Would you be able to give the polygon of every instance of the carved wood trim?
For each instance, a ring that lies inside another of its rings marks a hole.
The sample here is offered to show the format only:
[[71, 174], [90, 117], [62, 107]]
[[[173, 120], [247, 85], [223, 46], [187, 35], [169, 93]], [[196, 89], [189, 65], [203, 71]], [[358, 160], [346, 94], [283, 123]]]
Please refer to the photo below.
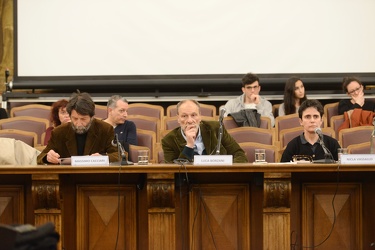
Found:
[[33, 200], [34, 210], [43, 209], [61, 209], [61, 202], [59, 186], [59, 176], [56, 174], [46, 175], [48, 174], [43, 174], [39, 175], [33, 174], [32, 177], [32, 194]]
[[174, 190], [174, 174], [148, 174], [147, 187], [148, 206], [149, 212], [151, 208], [152, 209], [158, 208], [162, 209], [169, 208], [175, 209]]
[[291, 200], [291, 183], [290, 174], [272, 174], [270, 175], [265, 175], [264, 180], [264, 209], [271, 208], [290, 208]]

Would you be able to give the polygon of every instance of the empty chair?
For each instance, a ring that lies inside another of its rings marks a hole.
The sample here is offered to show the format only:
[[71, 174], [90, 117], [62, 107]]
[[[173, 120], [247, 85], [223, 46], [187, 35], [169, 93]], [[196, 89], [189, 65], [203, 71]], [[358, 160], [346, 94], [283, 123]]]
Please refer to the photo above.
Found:
[[149, 162], [153, 162], [154, 164], [156, 157], [155, 153], [156, 147], [156, 136], [155, 132], [152, 131], [139, 129], [137, 127], [137, 134], [138, 146], [142, 146], [147, 147], [150, 151], [149, 158]]
[[128, 112], [127, 110], [128, 115], [140, 115], [158, 118], [161, 122], [163, 121], [164, 113], [164, 109], [162, 106], [158, 105], [142, 103], [130, 103], [128, 107]]
[[161, 164], [159, 163], [165, 163], [164, 156], [164, 154], [161, 144], [158, 143], [156, 146], [156, 156], [155, 163]]
[[255, 142], [270, 145], [274, 145], [275, 143], [275, 139], [274, 132], [271, 130], [261, 128], [253, 127], [239, 127], [237, 128], [229, 129], [228, 132], [237, 142], [237, 143], [248, 142]]
[[[217, 106], [206, 104], [200, 103], [200, 107], [201, 115], [203, 116], [216, 117], [217, 112], [216, 107]], [[171, 105], [167, 107], [166, 116], [168, 117], [172, 117], [177, 115], [177, 105]]]
[[29, 105], [25, 105], [11, 108], [10, 113], [10, 117], [27, 116], [42, 118], [49, 120], [51, 111], [51, 106], [47, 105], [37, 104], [27, 104]]
[[240, 146], [245, 152], [249, 162], [251, 163], [255, 161], [255, 149], [265, 149], [266, 153], [266, 162], [273, 163], [277, 162], [279, 161], [278, 152], [278, 147], [274, 145], [269, 145], [253, 142], [242, 142], [244, 143], [239, 143]]
[[132, 162], [137, 163], [138, 161], [138, 157], [140, 149], [141, 150], [148, 150], [150, 156], [150, 150], [149, 148], [145, 146], [129, 145], [128, 159], [131, 159]]
[[331, 128], [335, 131], [336, 137], [337, 138], [339, 138], [339, 129], [341, 125], [344, 121], [345, 120], [344, 115], [335, 115], [337, 116], [332, 116], [330, 120], [330, 124]]
[[107, 106], [103, 105], [95, 105], [95, 117], [101, 119], [106, 119], [107, 117]]
[[324, 105], [324, 115], [323, 120], [324, 118], [324, 123], [325, 127], [331, 127], [330, 121], [331, 123], [331, 117], [338, 115], [338, 108], [339, 102], [334, 102], [336, 103], [331, 103]]
[[26, 131], [15, 129], [1, 129], [0, 132], [0, 137], [7, 138], [13, 138], [13, 139], [22, 141], [28, 145], [32, 147], [36, 147], [37, 145], [37, 134], [34, 132]]
[[265, 116], [261, 116], [261, 121], [260, 128], [269, 129], [271, 129], [271, 120], [270, 118]]
[[347, 146], [348, 154], [369, 154], [370, 152], [370, 142], [363, 142], [365, 143], [354, 144]]
[[20, 116], [18, 117], [13, 117], [6, 119], [4, 119], [0, 120], [0, 129], [16, 129], [26, 131], [34, 132], [38, 135], [37, 144], [39, 145], [43, 145], [43, 142], [42, 137], [46, 130], [49, 126], [49, 120], [43, 118], [39, 118], [27, 116]]
[[300, 119], [298, 115], [299, 114], [289, 114], [291, 115], [280, 116], [276, 117], [275, 122], [275, 127], [276, 137], [278, 141], [279, 139], [280, 131], [284, 129], [294, 128], [296, 127], [300, 127]]
[[341, 147], [346, 148], [350, 145], [362, 143], [371, 141], [370, 140], [370, 136], [375, 127], [371, 126], [358, 126], [360, 127], [349, 128], [340, 130], [339, 133], [339, 141], [341, 145]]
[[140, 115], [128, 115], [127, 120], [129, 120], [135, 123], [137, 129], [147, 130], [155, 132], [157, 142], [160, 142], [160, 126], [161, 126], [159, 118], [146, 116]]

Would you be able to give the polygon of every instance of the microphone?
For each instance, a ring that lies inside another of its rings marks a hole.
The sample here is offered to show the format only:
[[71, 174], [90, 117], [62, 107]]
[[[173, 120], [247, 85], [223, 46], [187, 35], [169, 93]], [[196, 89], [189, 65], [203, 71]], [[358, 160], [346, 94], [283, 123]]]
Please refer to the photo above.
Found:
[[222, 123], [223, 121], [226, 110], [225, 107], [223, 107], [220, 109], [219, 118], [219, 122]]
[[334, 160], [332, 154], [325, 145], [323, 138], [323, 134], [321, 129], [322, 128], [319, 127], [315, 128], [315, 132], [318, 136], [319, 138], [319, 142], [322, 148], [323, 148], [325, 159], [321, 160], [317, 160], [313, 162], [320, 163], [334, 163]]
[[219, 124], [220, 124], [218, 134], [218, 142], [216, 148], [216, 155], [220, 155], [220, 147], [222, 138], [223, 130], [223, 121], [224, 115], [226, 111], [226, 110], [224, 107], [220, 109]]
[[118, 134], [115, 134], [115, 136], [114, 140], [111, 141], [112, 146], [118, 146]]
[[120, 166], [125, 165], [133, 165], [133, 162], [127, 161], [127, 157], [126, 156], [125, 151], [121, 143], [118, 138], [118, 134], [116, 132], [115, 135], [114, 140], [111, 141], [112, 146], [117, 146], [118, 152], [119, 162]]

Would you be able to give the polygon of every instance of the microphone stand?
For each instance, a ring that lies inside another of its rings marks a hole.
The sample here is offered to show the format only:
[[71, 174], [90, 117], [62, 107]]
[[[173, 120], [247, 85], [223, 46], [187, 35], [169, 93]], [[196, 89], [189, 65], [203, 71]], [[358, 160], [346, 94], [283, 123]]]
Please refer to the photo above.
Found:
[[335, 163], [335, 159], [334, 161], [332, 154], [331, 153], [325, 145], [322, 137], [319, 134], [319, 142], [322, 148], [323, 148], [324, 154], [325, 159], [317, 160], [314, 161], [314, 163]]
[[116, 137], [118, 151], [119, 163], [120, 166], [125, 165], [133, 165], [133, 162], [129, 161], [127, 161], [127, 159], [125, 151], [122, 145], [118, 139], [118, 135], [116, 133], [115, 135], [115, 139]]
[[218, 141], [216, 149], [216, 155], [220, 155], [220, 149], [222, 137], [223, 131], [223, 123], [222, 119], [218, 122], [220, 123], [219, 130]]

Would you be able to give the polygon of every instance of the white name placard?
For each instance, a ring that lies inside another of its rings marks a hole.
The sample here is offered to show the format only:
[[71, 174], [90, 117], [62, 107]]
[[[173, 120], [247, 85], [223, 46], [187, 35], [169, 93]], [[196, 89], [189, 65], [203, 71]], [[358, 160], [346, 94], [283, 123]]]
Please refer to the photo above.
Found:
[[231, 155], [194, 155], [194, 165], [232, 165], [233, 163], [233, 156]]
[[375, 154], [342, 154], [341, 157], [341, 164], [375, 164]]
[[71, 159], [71, 165], [74, 166], [109, 166], [109, 160], [108, 156], [72, 156]]

